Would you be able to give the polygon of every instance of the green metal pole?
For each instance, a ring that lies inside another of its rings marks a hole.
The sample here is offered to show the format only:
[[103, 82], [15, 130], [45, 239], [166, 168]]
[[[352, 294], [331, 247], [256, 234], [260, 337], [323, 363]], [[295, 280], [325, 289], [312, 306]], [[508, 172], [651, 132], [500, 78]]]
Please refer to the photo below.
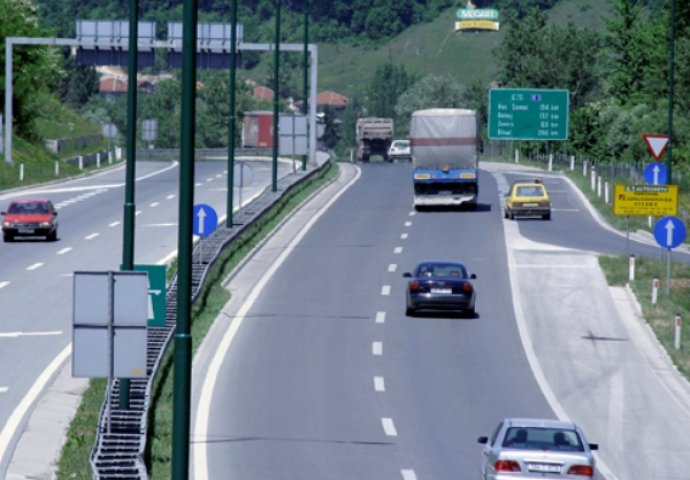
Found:
[[[309, 64], [308, 51], [308, 45], [309, 37], [308, 33], [309, 23], [309, 0], [304, 0], [304, 38], [303, 61], [303, 113], [306, 117], [308, 113], [308, 68]], [[306, 170], [308, 156], [303, 154], [302, 163], [302, 170]]]
[[236, 107], [235, 91], [236, 87], [236, 44], [237, 40], [236, 36], [237, 22], [237, 0], [233, 0], [231, 8], [231, 39], [230, 62], [229, 95], [228, 143], [228, 189], [227, 206], [226, 227], [231, 228], [234, 223], [233, 217], [234, 195], [234, 177], [235, 155], [236, 119], [235, 113]]
[[[134, 269], [134, 241], [135, 207], [135, 171], [136, 151], [137, 91], [138, 43], [138, 0], [129, 0], [128, 86], [127, 109], [125, 197], [123, 227], [123, 247], [122, 270], [129, 271]], [[120, 378], [120, 384], [118, 404], [120, 410], [129, 410], [130, 386], [130, 379]]]
[[173, 434], [172, 461], [172, 478], [176, 480], [187, 479], [189, 474], [190, 411], [191, 381], [192, 340], [190, 330], [191, 304], [192, 290], [191, 286], [192, 274], [192, 251], [193, 245], [192, 228], [194, 185], [195, 94], [196, 82], [197, 0], [184, 0], [183, 11], [183, 53], [182, 76], [181, 121], [181, 146], [179, 200], [178, 255], [177, 321], [174, 350]]
[[279, 109], [279, 68], [280, 54], [279, 50], [280, 44], [280, 16], [281, 0], [275, 0], [276, 11], [275, 30], [274, 72], [274, 82], [273, 135], [272, 162], [272, 192], [277, 192], [277, 179], [278, 135]]
[[670, 28], [669, 55], [669, 94], [668, 117], [668, 134], [667, 157], [666, 161], [668, 174], [668, 184], [673, 184], [672, 170], [673, 120], [674, 86], [675, 48], [674, 49], [675, 37], [675, 22], [676, 0], [672, 0], [672, 9], [670, 19], [671, 24]]

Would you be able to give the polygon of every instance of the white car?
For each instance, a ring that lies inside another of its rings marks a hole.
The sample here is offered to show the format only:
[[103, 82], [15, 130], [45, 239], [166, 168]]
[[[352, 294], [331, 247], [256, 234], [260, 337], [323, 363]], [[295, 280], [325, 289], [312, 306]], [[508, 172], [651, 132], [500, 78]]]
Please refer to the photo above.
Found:
[[389, 148], [388, 153], [389, 160], [393, 161], [397, 159], [411, 159], [411, 155], [410, 140], [394, 140]]
[[506, 418], [500, 423], [491, 437], [482, 436], [478, 438], [478, 442], [483, 445], [481, 464], [481, 480], [545, 480], [546, 478], [554, 480], [577, 480], [595, 477], [595, 463], [593, 451], [599, 449], [597, 444], [588, 443], [582, 430], [572, 422], [542, 419]]

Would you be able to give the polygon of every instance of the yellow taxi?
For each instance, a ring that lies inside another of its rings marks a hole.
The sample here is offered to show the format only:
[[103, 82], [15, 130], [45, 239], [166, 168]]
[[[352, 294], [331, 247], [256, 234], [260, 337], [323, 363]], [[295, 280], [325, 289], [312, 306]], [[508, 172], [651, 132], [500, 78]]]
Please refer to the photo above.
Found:
[[551, 203], [549, 195], [545, 186], [539, 178], [532, 180], [522, 180], [513, 182], [505, 198], [504, 215], [505, 218], [514, 219], [518, 216], [540, 217], [546, 220], [550, 220], [551, 216]]

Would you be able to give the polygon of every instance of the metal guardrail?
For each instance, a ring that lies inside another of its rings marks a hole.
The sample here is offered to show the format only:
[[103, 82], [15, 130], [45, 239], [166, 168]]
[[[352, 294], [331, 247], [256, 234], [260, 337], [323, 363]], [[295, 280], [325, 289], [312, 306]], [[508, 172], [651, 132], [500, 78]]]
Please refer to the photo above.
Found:
[[[130, 380], [130, 410], [119, 410], [119, 379], [113, 382], [101, 408], [97, 436], [90, 460], [94, 479], [103, 480], [128, 479], [144, 480], [148, 478], [144, 455], [146, 447], [148, 415], [154, 379], [166, 351], [174, 335], [177, 317], [177, 275], [170, 282], [166, 294], [166, 321], [164, 327], [149, 327], [147, 335], [147, 378]], [[304, 171], [298, 171], [278, 181], [278, 192], [271, 192], [269, 188], [253, 201], [234, 214], [234, 219], [240, 226], [232, 228], [220, 227], [211, 235], [204, 239], [203, 247], [195, 246], [192, 257], [192, 301], [196, 301], [202, 290], [208, 272], [224, 249], [265, 215], [288, 193], [298, 185], [321, 172], [327, 164]]]

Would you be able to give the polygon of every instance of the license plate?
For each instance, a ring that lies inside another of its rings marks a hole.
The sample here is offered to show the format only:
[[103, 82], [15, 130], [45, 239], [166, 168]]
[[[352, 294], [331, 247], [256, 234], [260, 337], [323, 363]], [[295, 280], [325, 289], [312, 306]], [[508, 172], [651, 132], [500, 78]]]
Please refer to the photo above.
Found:
[[535, 207], [539, 205], [536, 203], [524, 203], [523, 206], [526, 207]]
[[448, 288], [432, 288], [431, 291], [431, 293], [443, 294], [450, 294], [452, 293], [452, 289]]
[[528, 466], [528, 470], [532, 472], [551, 473], [560, 473], [561, 467], [560, 465], [535, 463], [529, 463]]
[[18, 233], [22, 234], [33, 234], [35, 230], [33, 229], [35, 228], [25, 227], [19, 227], [18, 229]]

